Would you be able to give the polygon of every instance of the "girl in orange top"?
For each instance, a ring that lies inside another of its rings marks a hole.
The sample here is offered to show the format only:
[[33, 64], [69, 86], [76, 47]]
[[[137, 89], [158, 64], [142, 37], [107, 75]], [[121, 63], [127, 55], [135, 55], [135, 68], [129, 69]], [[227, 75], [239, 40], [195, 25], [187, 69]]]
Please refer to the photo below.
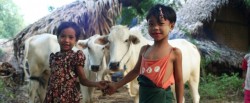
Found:
[[[154, 44], [151, 46], [143, 46], [140, 51], [140, 55], [138, 60], [134, 69], [127, 74], [121, 81], [115, 83], [109, 84], [108, 88], [107, 90], [108, 94], [113, 94], [117, 88], [119, 88], [134, 79], [139, 75], [138, 80], [140, 85], [139, 90], [139, 103], [161, 103], [172, 102], [171, 97], [165, 97], [171, 94], [170, 85], [175, 84], [176, 98], [177, 103], [182, 103], [183, 101], [184, 87], [182, 73], [182, 54], [180, 49], [172, 47], [168, 42], [168, 36], [171, 31], [174, 27], [176, 20], [176, 14], [174, 10], [170, 7], [159, 4], [157, 4], [150, 9], [148, 13], [146, 18], [148, 22], [148, 31], [150, 35], [154, 40]], [[168, 93], [169, 94], [165, 94], [165, 92]]]

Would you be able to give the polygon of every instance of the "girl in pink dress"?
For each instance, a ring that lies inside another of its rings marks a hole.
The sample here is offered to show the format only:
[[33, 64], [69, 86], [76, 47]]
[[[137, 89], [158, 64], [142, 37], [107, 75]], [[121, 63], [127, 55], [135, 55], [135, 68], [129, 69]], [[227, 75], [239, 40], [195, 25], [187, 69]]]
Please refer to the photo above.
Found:
[[78, 82], [77, 81], [78, 77], [80, 82], [83, 85], [91, 87], [98, 87], [102, 89], [104, 89], [106, 84], [106, 81], [94, 82], [87, 79], [84, 73], [84, 68], [83, 70], [84, 65], [85, 57], [82, 51], [80, 50], [76, 51], [75, 53], [72, 49], [78, 40], [81, 33], [80, 29], [75, 22], [63, 22], [58, 28], [57, 32], [57, 36], [58, 42], [60, 46], [60, 51], [54, 54], [55, 53], [51, 53], [49, 62], [51, 70], [51, 73], [47, 90], [45, 101], [45, 103], [79, 103], [82, 97], [80, 92], [77, 86]]

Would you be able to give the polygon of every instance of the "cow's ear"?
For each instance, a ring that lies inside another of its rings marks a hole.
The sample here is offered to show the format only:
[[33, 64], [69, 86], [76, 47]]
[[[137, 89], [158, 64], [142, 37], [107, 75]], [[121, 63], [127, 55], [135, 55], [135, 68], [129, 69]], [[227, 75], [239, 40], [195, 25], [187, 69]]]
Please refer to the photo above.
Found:
[[89, 41], [87, 40], [78, 40], [77, 44], [76, 42], [76, 47], [82, 49], [84, 49], [88, 47], [87, 42]]
[[104, 45], [108, 43], [108, 38], [107, 40], [108, 36], [101, 36], [97, 39], [96, 43], [101, 44], [99, 45]]
[[133, 35], [130, 35], [129, 38], [129, 42], [130, 40], [133, 44], [137, 44], [141, 41], [138, 39], [139, 38]]

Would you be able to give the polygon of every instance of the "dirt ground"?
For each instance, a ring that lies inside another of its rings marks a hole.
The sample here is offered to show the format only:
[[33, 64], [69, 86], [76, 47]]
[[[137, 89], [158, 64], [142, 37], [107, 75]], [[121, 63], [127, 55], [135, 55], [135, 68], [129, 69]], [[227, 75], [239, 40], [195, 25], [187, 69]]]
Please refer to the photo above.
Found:
[[[0, 92], [0, 103], [27, 103], [28, 101], [28, 85], [20, 85], [18, 86], [10, 87], [6, 87], [5, 89], [6, 91], [4, 92]], [[102, 93], [100, 90], [96, 90], [94, 93], [94, 102], [92, 103], [133, 103], [133, 98], [129, 96], [129, 95], [126, 88], [125, 87], [121, 87], [123, 88], [118, 89], [118, 91], [114, 94], [110, 96], [109, 95], [103, 96], [102, 97]], [[200, 100], [200, 103], [243, 103], [243, 95], [240, 96], [235, 98], [225, 99], [227, 100], [221, 100], [211, 99], [207, 98], [206, 100]], [[191, 98], [191, 97], [186, 96], [186, 100], [185, 103], [192, 103]], [[187, 95], [187, 92], [189, 91], [185, 91], [185, 95]]]
[[[0, 82], [0, 103], [28, 103], [28, 98], [29, 100], [28, 94], [28, 90], [29, 86], [28, 83], [21, 84], [19, 84], [23, 82], [17, 82], [18, 80], [18, 75], [16, 78], [12, 79], [5, 79], [4, 81], [6, 82]], [[123, 88], [118, 89], [116, 93], [110, 96], [111, 95], [107, 95], [103, 96], [101, 91], [99, 90], [95, 90], [93, 98], [94, 99], [93, 103], [133, 103], [133, 98], [131, 97], [130, 96], [126, 87], [121, 87]], [[205, 98], [201, 95], [200, 103], [243, 103], [243, 98], [244, 100], [243, 89], [242, 92], [239, 88], [239, 91], [236, 91], [227, 95], [229, 97], [224, 98], [223, 100], [221, 99], [217, 99]], [[192, 99], [190, 95], [189, 94], [190, 91], [186, 89], [185, 90], [185, 103], [192, 103]], [[0, 80], [3, 80], [3, 79], [0, 78]], [[236, 95], [236, 94], [240, 94], [241, 95]]]
[[94, 94], [94, 97], [97, 97], [95, 98], [94, 99], [94, 103], [133, 103], [133, 98], [131, 97], [130, 96], [126, 87], [123, 87], [119, 89], [118, 90], [115, 94], [111, 95], [108, 95], [102, 96], [102, 92], [100, 90], [96, 90]]
[[[0, 103], [28, 103], [28, 85], [18, 85], [20, 86], [9, 87], [5, 87], [5, 91], [4, 92], [0, 92]], [[94, 102], [92, 103], [133, 103], [133, 98], [129, 96], [129, 95], [126, 88], [124, 87], [119, 89], [118, 90], [115, 94], [114, 94], [110, 96], [109, 95], [103, 96], [101, 91], [99, 90], [95, 90], [94, 95]]]

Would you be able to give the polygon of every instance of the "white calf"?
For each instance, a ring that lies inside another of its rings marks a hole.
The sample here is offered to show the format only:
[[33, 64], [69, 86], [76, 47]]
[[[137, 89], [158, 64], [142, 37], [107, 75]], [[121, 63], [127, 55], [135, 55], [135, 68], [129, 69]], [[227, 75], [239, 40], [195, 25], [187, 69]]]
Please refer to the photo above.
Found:
[[[107, 64], [109, 60], [109, 52], [107, 47], [105, 46], [107, 45], [102, 44], [104, 39], [102, 39], [106, 36], [101, 36], [97, 34], [88, 39], [88, 41], [79, 40], [77, 44], [82, 48], [88, 52], [89, 58], [90, 59], [86, 59], [89, 63], [90, 64], [88, 68], [92, 71], [96, 73], [97, 75], [97, 81], [104, 80], [104, 76], [108, 76], [109, 70], [107, 68]], [[110, 80], [110, 77], [108, 77], [108, 80]]]

